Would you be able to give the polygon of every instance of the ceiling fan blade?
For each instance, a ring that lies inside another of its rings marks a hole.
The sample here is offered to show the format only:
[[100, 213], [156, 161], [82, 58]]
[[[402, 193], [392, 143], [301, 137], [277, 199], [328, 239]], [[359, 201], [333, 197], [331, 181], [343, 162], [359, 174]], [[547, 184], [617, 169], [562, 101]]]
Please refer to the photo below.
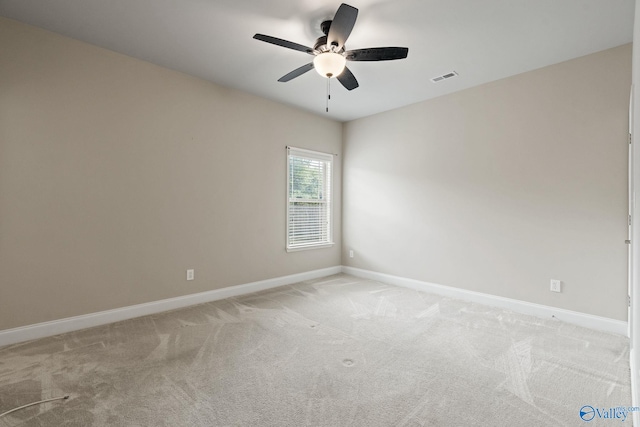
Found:
[[380, 47], [378, 48], [370, 48], [353, 50], [346, 52], [346, 59], [352, 61], [386, 61], [406, 58], [408, 54], [408, 48], [402, 47]]
[[350, 34], [355, 24], [358, 13], [358, 9], [349, 5], [343, 3], [338, 9], [336, 13], [329, 29], [327, 41], [327, 48], [330, 49], [334, 45], [337, 52], [342, 48]]
[[287, 82], [315, 68], [313, 63], [309, 63], [309, 64], [304, 65], [294, 70], [282, 77], [277, 81], [281, 82]]
[[360, 86], [359, 85], [355, 77], [349, 69], [346, 66], [344, 70], [340, 75], [337, 76], [338, 81], [348, 90], [350, 91]]
[[262, 41], [287, 48], [307, 53], [313, 55], [314, 53], [312, 48], [299, 44], [282, 39], [266, 35], [260, 34], [255, 34], [253, 37], [254, 39]]

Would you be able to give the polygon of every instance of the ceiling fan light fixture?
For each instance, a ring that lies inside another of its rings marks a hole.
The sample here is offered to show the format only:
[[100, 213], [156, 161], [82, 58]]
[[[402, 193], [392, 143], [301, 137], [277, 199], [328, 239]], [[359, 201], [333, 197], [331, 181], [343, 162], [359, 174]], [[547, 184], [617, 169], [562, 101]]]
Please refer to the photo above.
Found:
[[315, 70], [322, 76], [327, 78], [336, 77], [342, 73], [346, 65], [346, 59], [343, 55], [333, 52], [327, 51], [329, 52], [320, 53], [314, 58], [313, 63]]

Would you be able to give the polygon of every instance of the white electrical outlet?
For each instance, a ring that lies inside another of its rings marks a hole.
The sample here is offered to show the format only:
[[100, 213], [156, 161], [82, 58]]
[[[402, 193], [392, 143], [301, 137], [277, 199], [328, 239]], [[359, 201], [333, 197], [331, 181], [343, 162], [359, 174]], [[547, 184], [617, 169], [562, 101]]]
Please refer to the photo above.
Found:
[[553, 292], [558, 292], [558, 293], [562, 292], [561, 287], [561, 283], [563, 283], [559, 280], [551, 279], [550, 282], [550, 290]]
[[190, 281], [190, 280], [194, 280], [195, 276], [194, 269], [188, 269], [187, 272], [187, 280]]
[[349, 251], [349, 256], [350, 258], [354, 258], [354, 251], [352, 250]]

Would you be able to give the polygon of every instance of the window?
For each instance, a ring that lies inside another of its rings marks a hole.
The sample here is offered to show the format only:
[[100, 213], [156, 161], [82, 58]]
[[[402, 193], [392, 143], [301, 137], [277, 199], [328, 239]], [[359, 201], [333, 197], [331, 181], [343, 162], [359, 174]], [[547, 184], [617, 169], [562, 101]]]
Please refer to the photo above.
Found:
[[329, 246], [333, 244], [332, 233], [332, 199], [331, 201], [333, 155], [301, 149], [287, 147], [287, 158], [288, 175], [287, 184], [288, 190], [287, 223], [287, 240], [286, 247], [288, 251]]

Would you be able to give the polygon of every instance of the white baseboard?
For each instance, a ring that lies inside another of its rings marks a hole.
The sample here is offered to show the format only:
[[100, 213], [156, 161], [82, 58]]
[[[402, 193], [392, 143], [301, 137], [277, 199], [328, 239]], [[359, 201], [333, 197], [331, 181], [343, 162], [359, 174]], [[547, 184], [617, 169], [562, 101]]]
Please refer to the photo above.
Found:
[[336, 274], [343, 272], [358, 277], [369, 279], [453, 298], [511, 310], [517, 312], [544, 318], [552, 318], [589, 328], [627, 336], [627, 322], [497, 296], [380, 273], [346, 266], [337, 266], [318, 270], [285, 276], [178, 297], [57, 320], [0, 331], [0, 347], [3, 346], [78, 330], [185, 307], [251, 293], [286, 285]]
[[627, 322], [588, 314], [538, 304], [502, 297], [431, 283], [351, 267], [343, 266], [342, 272], [354, 276], [422, 291], [437, 294], [443, 296], [482, 304], [511, 310], [520, 313], [547, 319], [553, 318], [587, 328], [628, 336]]
[[0, 331], [0, 346], [3, 346], [64, 333], [152, 314], [251, 293], [340, 273], [343, 268], [339, 266], [285, 276], [244, 284], [162, 300], [68, 318]]

